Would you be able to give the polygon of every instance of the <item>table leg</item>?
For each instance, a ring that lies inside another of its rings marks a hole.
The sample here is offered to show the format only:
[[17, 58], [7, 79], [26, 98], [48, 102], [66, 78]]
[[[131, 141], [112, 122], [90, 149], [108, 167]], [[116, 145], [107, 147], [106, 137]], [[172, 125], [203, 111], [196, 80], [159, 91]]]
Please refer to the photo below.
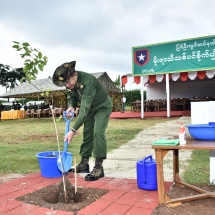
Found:
[[178, 150], [173, 150], [173, 181], [175, 182], [177, 178], [177, 175], [179, 175], [179, 155]]
[[170, 150], [167, 150], [155, 149], [156, 161], [157, 174], [157, 178], [158, 192], [159, 204], [164, 204], [166, 202], [167, 198], [165, 194], [164, 180], [163, 163], [163, 159], [168, 152]]
[[177, 183], [178, 182], [182, 182], [182, 180], [179, 174], [179, 151], [178, 149], [174, 149], [173, 152], [173, 182]]

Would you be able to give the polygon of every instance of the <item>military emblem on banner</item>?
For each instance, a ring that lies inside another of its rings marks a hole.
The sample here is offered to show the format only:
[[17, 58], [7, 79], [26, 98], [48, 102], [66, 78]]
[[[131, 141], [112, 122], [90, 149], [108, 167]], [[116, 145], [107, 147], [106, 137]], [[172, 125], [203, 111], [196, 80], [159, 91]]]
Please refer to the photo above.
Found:
[[140, 65], [138, 66], [142, 66], [148, 63], [149, 59], [150, 59], [149, 50], [145, 49], [141, 49], [143, 50], [138, 50], [134, 52], [134, 60], [135, 64]]

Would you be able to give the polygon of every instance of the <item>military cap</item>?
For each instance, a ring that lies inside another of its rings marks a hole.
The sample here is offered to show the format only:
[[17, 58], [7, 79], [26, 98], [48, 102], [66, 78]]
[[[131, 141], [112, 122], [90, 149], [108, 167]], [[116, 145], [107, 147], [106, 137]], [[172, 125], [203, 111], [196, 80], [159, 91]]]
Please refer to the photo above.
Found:
[[61, 66], [57, 67], [53, 75], [52, 80], [54, 84], [60, 87], [63, 86], [65, 86], [68, 81], [75, 71], [75, 67], [76, 61], [72, 61], [72, 62], [62, 64]]

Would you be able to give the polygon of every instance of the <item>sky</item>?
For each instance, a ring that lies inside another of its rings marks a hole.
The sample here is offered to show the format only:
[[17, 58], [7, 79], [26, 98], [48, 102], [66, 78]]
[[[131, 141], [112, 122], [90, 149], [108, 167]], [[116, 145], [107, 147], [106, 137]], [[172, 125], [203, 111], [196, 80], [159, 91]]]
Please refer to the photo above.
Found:
[[[28, 42], [34, 48], [42, 52], [42, 54], [48, 57], [48, 64], [44, 67], [44, 71], [38, 74], [37, 79], [52, 77], [54, 70], [61, 64], [75, 60], [76, 62], [76, 70], [79, 70], [91, 73], [100, 72], [106, 72], [114, 82], [118, 77], [132, 72], [132, 47], [141, 46], [190, 38], [214, 35], [215, 23], [215, 15], [214, 11], [215, 5], [215, 0], [145, 0], [38, 0], [34, 1], [24, 0], [0, 0], [0, 63], [15, 68], [23, 67], [24, 59], [20, 58], [20, 53], [13, 49], [13, 41], [18, 41], [19, 43]], [[135, 84], [126, 85], [126, 90], [140, 88], [141, 87]], [[5, 94], [5, 89], [0, 87], [0, 95]]]

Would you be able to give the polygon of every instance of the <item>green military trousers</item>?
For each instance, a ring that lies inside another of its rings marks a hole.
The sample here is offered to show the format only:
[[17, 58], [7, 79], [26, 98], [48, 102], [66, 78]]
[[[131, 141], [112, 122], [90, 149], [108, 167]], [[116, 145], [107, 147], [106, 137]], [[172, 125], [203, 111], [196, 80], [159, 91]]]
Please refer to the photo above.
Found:
[[92, 109], [86, 118], [84, 125], [83, 138], [83, 142], [81, 145], [80, 151], [80, 155], [85, 158], [87, 158], [91, 157], [93, 152], [95, 158], [100, 158], [105, 159], [107, 154], [107, 143], [105, 131], [107, 127], [109, 119], [109, 117], [112, 111], [112, 101], [110, 97], [108, 96], [106, 101], [100, 105], [95, 108], [92, 108]]

